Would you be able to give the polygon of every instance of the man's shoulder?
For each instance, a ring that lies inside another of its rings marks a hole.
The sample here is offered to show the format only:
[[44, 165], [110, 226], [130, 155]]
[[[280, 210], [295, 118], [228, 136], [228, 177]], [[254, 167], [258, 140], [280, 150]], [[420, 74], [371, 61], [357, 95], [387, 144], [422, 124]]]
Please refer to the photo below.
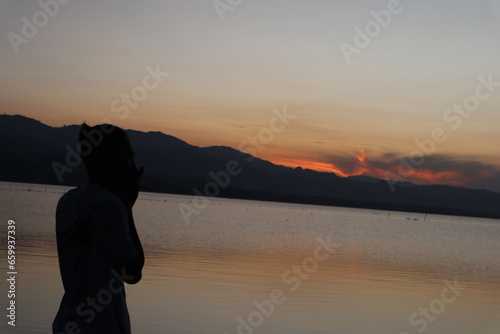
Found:
[[97, 184], [95, 184], [72, 189], [64, 194], [60, 199], [58, 203], [58, 207], [77, 207], [82, 210], [88, 207], [112, 207], [118, 209], [125, 209], [125, 206], [118, 196]]

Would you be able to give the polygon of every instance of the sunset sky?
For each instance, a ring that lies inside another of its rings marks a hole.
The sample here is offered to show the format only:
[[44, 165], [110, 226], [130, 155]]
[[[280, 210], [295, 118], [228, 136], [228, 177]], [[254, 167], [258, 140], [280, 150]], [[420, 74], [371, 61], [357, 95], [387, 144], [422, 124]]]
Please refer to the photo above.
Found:
[[[104, 121], [128, 128], [146, 131], [161, 131], [198, 146], [225, 145], [237, 148], [268, 126], [278, 110], [295, 115], [283, 131], [274, 133], [273, 140], [261, 146], [256, 155], [275, 163], [334, 172], [343, 176], [361, 174], [384, 178], [391, 174], [421, 184], [441, 183], [500, 191], [500, 42], [500, 0], [401, 0], [399, 7], [395, 1], [339, 0], [310, 1], [300, 0], [96, 1], [54, 0], [28, 1], [8, 0], [0, 2], [1, 59], [0, 94], [1, 113], [27, 115], [53, 126], [86, 122], [92, 125]], [[427, 157], [419, 157], [417, 141], [430, 151]], [[141, 98], [127, 104], [122, 97], [132, 93]], [[415, 170], [400, 169], [402, 157]], [[157, 82], [149, 73], [156, 70], [162, 72]], [[346, 44], [357, 51], [345, 57]], [[469, 103], [459, 112], [454, 106]]]

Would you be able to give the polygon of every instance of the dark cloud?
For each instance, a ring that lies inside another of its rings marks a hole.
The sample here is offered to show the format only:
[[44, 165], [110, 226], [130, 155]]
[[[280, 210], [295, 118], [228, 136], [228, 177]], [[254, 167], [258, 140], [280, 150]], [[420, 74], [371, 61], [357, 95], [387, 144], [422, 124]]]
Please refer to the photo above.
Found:
[[437, 172], [441, 171], [452, 170], [460, 172], [465, 181], [464, 186], [472, 188], [481, 188], [500, 192], [500, 166], [482, 162], [471, 157], [457, 157], [445, 155], [433, 155], [425, 158], [425, 161], [422, 167]]
[[356, 156], [346, 155], [347, 156], [342, 156], [330, 155], [332, 156], [325, 157], [324, 162], [334, 165], [345, 173], [350, 175], [355, 173], [359, 168], [359, 161]]
[[[485, 189], [500, 192], [500, 166], [480, 161], [477, 157], [447, 155], [445, 154], [438, 154], [421, 157], [414, 157], [413, 161], [410, 157], [404, 157], [393, 152], [389, 152], [377, 157], [373, 157], [368, 153], [364, 161], [360, 160], [362, 154], [354, 155], [332, 155], [323, 157], [322, 161], [330, 163], [348, 175], [362, 174], [375, 177], [382, 178], [389, 172], [410, 182], [430, 184], [430, 183], [459, 185], [465, 187], [479, 189]], [[408, 172], [407, 165], [415, 170], [414, 174], [407, 175], [401, 174], [401, 171]]]

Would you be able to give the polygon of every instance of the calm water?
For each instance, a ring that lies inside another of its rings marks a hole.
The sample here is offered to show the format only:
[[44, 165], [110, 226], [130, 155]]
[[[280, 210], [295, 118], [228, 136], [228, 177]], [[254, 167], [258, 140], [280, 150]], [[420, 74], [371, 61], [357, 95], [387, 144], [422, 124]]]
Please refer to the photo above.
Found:
[[[135, 286], [127, 286], [127, 295], [133, 330], [137, 333], [252, 333], [273, 334], [290, 333], [311, 334], [315, 333], [390, 334], [411, 333], [500, 334], [500, 221], [459, 217], [414, 214], [237, 200], [215, 199], [187, 224], [180, 214], [179, 205], [189, 203], [191, 197], [143, 193], [135, 206], [135, 219], [147, 256], [143, 280]], [[30, 185], [32, 191], [26, 191], [28, 186], [16, 185], [11, 190], [5, 182], [0, 187], [1, 258], [6, 258], [5, 238], [8, 218], [17, 222], [17, 320], [15, 329], [7, 325], [5, 314], [0, 325], [1, 333], [48, 333], [63, 292], [58, 269], [54, 229], [54, 212], [62, 188]], [[335, 243], [332, 255], [318, 249], [318, 237]], [[2, 309], [7, 306], [7, 285], [2, 278], [0, 296]], [[0, 260], [2, 276], [7, 277], [6, 260]], [[321, 254], [323, 261], [314, 260], [314, 253]]]

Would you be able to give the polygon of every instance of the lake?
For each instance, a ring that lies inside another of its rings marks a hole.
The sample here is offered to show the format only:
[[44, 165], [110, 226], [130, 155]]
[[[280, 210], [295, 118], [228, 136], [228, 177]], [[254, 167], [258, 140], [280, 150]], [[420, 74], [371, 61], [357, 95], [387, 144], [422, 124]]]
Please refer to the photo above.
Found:
[[[134, 218], [147, 256], [143, 279], [139, 284], [126, 287], [133, 333], [221, 333], [268, 334], [294, 333], [411, 334], [415, 333], [496, 334], [500, 332], [500, 220], [266, 202], [214, 198], [186, 223], [179, 209], [190, 203], [191, 196], [142, 193], [134, 208]], [[0, 291], [2, 310], [7, 315], [7, 226], [9, 219], [16, 222], [16, 327], [9, 326], [5, 314], [0, 325], [1, 333], [48, 333], [63, 293], [56, 253], [54, 218], [56, 204], [66, 187], [5, 183], [0, 183], [0, 229], [2, 234], [0, 270], [3, 276]]]

